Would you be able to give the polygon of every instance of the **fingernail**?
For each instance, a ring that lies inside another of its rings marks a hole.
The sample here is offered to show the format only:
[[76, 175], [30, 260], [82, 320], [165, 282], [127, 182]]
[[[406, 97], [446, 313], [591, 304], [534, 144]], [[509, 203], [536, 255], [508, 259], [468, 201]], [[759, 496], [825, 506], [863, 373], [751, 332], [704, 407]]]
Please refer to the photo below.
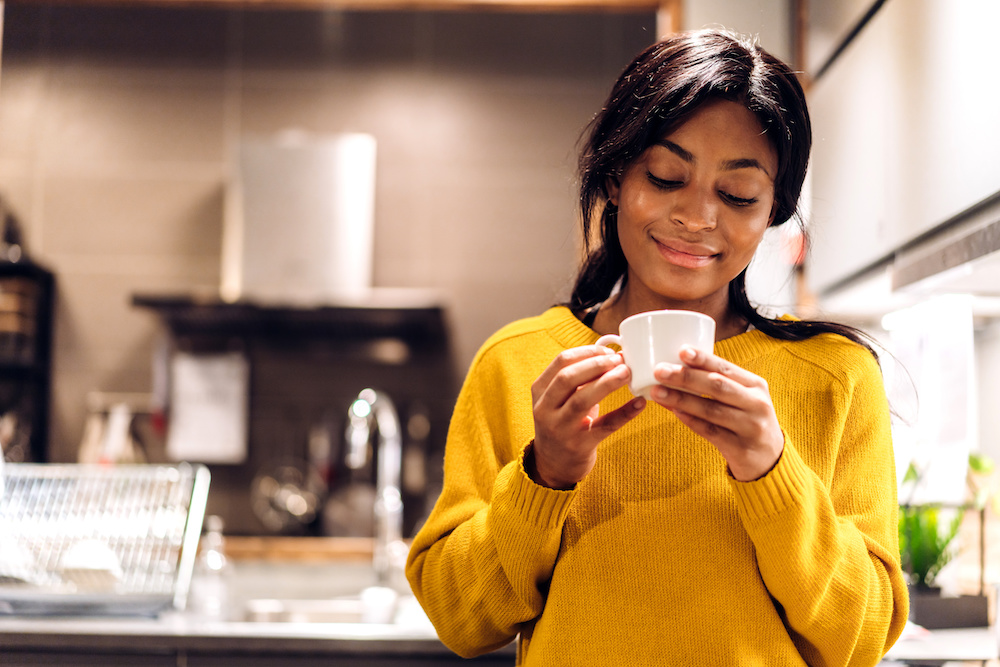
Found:
[[654, 397], [658, 399], [663, 400], [669, 397], [670, 393], [668, 389], [662, 385], [653, 388]]
[[637, 411], [642, 410], [645, 406], [646, 402], [644, 398], [638, 396], [632, 403], [632, 410]]
[[680, 351], [679, 355], [680, 357], [689, 361], [693, 361], [697, 356], [697, 350], [689, 346], [683, 346]]

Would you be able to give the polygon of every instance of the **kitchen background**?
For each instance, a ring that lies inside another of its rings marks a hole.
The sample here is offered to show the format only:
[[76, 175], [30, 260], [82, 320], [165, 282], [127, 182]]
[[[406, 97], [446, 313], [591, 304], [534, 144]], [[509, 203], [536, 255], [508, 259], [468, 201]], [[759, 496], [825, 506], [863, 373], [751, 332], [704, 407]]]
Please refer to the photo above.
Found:
[[[958, 306], [969, 318], [969, 334], [959, 434], [945, 457], [960, 461], [970, 447], [1000, 456], [1000, 415], [995, 411], [1000, 342], [991, 259], [996, 250], [1000, 179], [996, 72], [986, 71], [987, 26], [997, 24], [997, 5], [989, 0], [855, 0], [835, 3], [779, 0], [664, 2], [661, 11], [608, 6], [570, 11], [342, 11], [330, 9], [246, 9], [239, 4], [75, 3], [6, 0], [0, 78], [0, 197], [19, 222], [27, 255], [55, 274], [54, 333], [46, 457], [53, 461], [75, 461], [91, 417], [125, 396], [135, 406], [162, 407], [166, 356], [199, 343], [164, 326], [172, 307], [218, 302], [234, 152], [243, 140], [294, 130], [307, 137], [366, 132], [377, 140], [371, 284], [411, 290], [387, 299], [419, 300], [425, 332], [439, 332], [440, 343], [393, 360], [374, 354], [378, 378], [406, 377], [397, 397], [405, 420], [424, 414], [429, 499], [450, 401], [478, 345], [511, 319], [534, 314], [567, 295], [579, 248], [574, 196], [576, 143], [621, 68], [663, 28], [719, 24], [759, 36], [762, 45], [805, 71], [815, 120], [815, 156], [806, 217], [815, 241], [803, 267], [792, 267], [783, 248], [795, 238], [771, 238], [751, 288], [758, 301], [773, 308], [847, 319], [887, 342], [920, 336], [926, 318], [891, 332], [883, 316], [945, 292], [972, 295]], [[315, 423], [333, 424], [326, 436], [339, 440], [350, 397], [366, 383], [362, 361], [317, 348], [313, 334], [304, 357], [242, 341], [255, 382], [265, 376], [271, 394], [250, 396], [249, 459], [241, 466], [214, 465], [216, 506], [236, 532], [267, 530], [238, 509], [282, 419], [254, 422], [254, 410], [290, 411], [276, 396], [285, 392], [306, 406], [288, 419], [284, 446], [308, 451]], [[887, 370], [904, 420], [916, 425], [912, 378]], [[155, 420], [144, 415], [137, 425], [153, 459], [164, 455]], [[901, 465], [917, 450], [903, 432]]]
[[72, 459], [82, 436], [88, 391], [142, 392], [151, 390], [152, 358], [162, 324], [153, 314], [131, 306], [133, 293], [219, 293], [225, 193], [234, 143], [244, 135], [268, 135], [292, 128], [312, 133], [369, 132], [378, 139], [374, 285], [439, 288], [447, 302], [457, 359], [467, 363], [479, 343], [501, 323], [548, 306], [571, 273], [576, 249], [571, 179], [576, 138], [619, 68], [652, 36], [653, 17], [629, 14], [566, 15], [234, 10], [11, 4], [6, 9], [0, 125], [4, 196], [23, 222], [28, 252], [59, 274], [55, 340], [51, 458]]

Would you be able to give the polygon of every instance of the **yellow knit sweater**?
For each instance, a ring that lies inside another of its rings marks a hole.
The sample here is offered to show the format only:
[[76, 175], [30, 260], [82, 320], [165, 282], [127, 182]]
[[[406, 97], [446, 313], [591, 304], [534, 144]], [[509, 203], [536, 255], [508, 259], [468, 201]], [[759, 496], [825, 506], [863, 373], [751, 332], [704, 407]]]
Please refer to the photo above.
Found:
[[[594, 343], [598, 336], [562, 306], [505, 327], [486, 342], [475, 359], [460, 394], [448, 434], [442, 495], [415, 540], [406, 566], [409, 582], [445, 644], [465, 657], [504, 646], [519, 635], [518, 664], [551, 667], [561, 665], [874, 665], [898, 637], [907, 618], [908, 598], [899, 562], [896, 487], [887, 403], [878, 365], [866, 349], [829, 333], [801, 342], [784, 342], [754, 330], [716, 343], [715, 353], [766, 379], [787, 440], [778, 464], [761, 480], [741, 484], [728, 475], [722, 455], [661, 407], [650, 402], [641, 415], [600, 444], [595, 469], [571, 491], [550, 490], [533, 483], [524, 471], [521, 454], [534, 435], [530, 386], [552, 359], [565, 348]], [[605, 399], [602, 412], [624, 404], [631, 395], [624, 388]]]

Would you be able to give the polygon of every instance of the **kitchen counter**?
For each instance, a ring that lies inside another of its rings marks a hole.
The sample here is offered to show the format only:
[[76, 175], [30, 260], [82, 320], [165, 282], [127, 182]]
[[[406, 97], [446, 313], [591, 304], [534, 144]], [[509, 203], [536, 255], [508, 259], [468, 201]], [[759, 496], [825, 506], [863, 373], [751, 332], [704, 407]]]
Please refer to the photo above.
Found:
[[229, 654], [241, 652], [332, 654], [345, 653], [367, 655], [417, 654], [442, 656], [448, 652], [431, 628], [422, 626], [400, 627], [385, 624], [339, 623], [263, 622], [229, 620], [206, 620], [184, 613], [168, 613], [157, 618], [87, 617], [18, 617], [0, 618], [0, 649], [4, 654], [13, 649], [107, 650], [121, 648], [133, 652], [198, 651]]
[[[375, 583], [370, 562], [349, 560], [333, 562], [236, 561], [228, 581], [228, 604], [220, 614], [208, 616], [195, 611], [167, 612], [152, 618], [117, 616], [0, 616], [0, 652], [4, 666], [57, 663], [64, 667], [101, 664], [180, 665], [191, 667], [228, 664], [237, 655], [240, 665], [262, 666], [327, 664], [344, 665], [433, 665], [464, 661], [442, 645], [430, 623], [411, 595], [401, 596], [394, 623], [316, 622], [253, 620], [247, 606], [254, 600], [329, 600], [357, 594], [362, 589]], [[514, 665], [513, 644], [472, 662], [476, 664]], [[192, 585], [192, 597], [196, 594], [197, 579]]]
[[939, 662], [973, 662], [994, 665], [1000, 656], [997, 631], [992, 627], [944, 629], [930, 631], [912, 626], [908, 626], [902, 637], [890, 650], [886, 656], [886, 664], [939, 664]]
[[[168, 614], [156, 619], [84, 618], [0, 618], [0, 649], [5, 667], [42, 664], [58, 661], [62, 667], [102, 664], [182, 665], [190, 666], [227, 664], [223, 660], [239, 656], [241, 665], [266, 666], [275, 665], [309, 665], [324, 659], [326, 664], [403, 665], [436, 665], [454, 662], [512, 666], [514, 662], [514, 645], [471, 661], [460, 659], [443, 646], [429, 626], [402, 627], [389, 625], [338, 623], [270, 623], [224, 620], [205, 621], [188, 614]], [[998, 658], [997, 635], [992, 627], [933, 631], [925, 636], [900, 641], [888, 653], [885, 664], [929, 664], [925, 661], [979, 661], [993, 665]], [[74, 662], [74, 657], [87, 656], [88, 661]], [[102, 662], [100, 655], [110, 658]]]
[[[440, 642], [432, 626], [411, 596], [401, 597], [395, 623], [313, 622], [254, 620], [248, 610], [253, 600], [329, 600], [350, 596], [375, 583], [370, 560], [370, 541], [232, 540], [233, 571], [228, 582], [228, 605], [218, 616], [206, 616], [192, 611], [163, 613], [157, 618], [125, 617], [0, 616], [0, 653], [4, 667], [57, 663], [62, 667], [115, 664], [164, 666], [211, 667], [232, 664], [235, 656], [247, 667], [326, 665], [437, 665], [470, 661], [457, 657]], [[898, 642], [887, 655], [885, 665], [927, 661], [973, 660], [996, 661], [999, 654], [997, 636], [993, 627], [914, 633]], [[514, 644], [474, 660], [472, 664], [513, 666], [515, 650]], [[192, 584], [192, 595], [196, 595], [197, 581]]]

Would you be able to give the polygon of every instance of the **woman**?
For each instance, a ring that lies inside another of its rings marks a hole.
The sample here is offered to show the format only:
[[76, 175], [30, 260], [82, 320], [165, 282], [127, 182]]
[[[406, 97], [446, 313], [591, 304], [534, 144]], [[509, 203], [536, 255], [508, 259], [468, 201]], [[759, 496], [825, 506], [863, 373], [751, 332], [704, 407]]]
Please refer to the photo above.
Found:
[[[896, 489], [887, 404], [877, 361], [854, 329], [830, 323], [764, 318], [750, 306], [744, 290], [745, 270], [766, 229], [793, 217], [804, 178], [810, 145], [810, 125], [802, 91], [790, 69], [755, 45], [725, 32], [705, 31], [677, 35], [645, 50], [622, 74], [592, 128], [581, 158], [581, 197], [585, 239], [591, 240], [590, 219], [600, 213], [599, 239], [591, 242], [570, 303], [507, 326], [488, 340], [476, 356], [459, 397], [449, 432], [443, 493], [414, 541], [407, 566], [409, 582], [447, 646], [467, 657], [498, 648], [518, 636], [519, 665], [875, 665], [900, 634], [907, 615], [906, 587], [899, 563]], [[713, 355], [686, 349], [683, 366], [659, 365], [651, 404], [628, 393], [629, 372], [620, 355], [593, 343], [631, 314], [661, 308], [695, 310], [715, 318], [717, 338]]]

